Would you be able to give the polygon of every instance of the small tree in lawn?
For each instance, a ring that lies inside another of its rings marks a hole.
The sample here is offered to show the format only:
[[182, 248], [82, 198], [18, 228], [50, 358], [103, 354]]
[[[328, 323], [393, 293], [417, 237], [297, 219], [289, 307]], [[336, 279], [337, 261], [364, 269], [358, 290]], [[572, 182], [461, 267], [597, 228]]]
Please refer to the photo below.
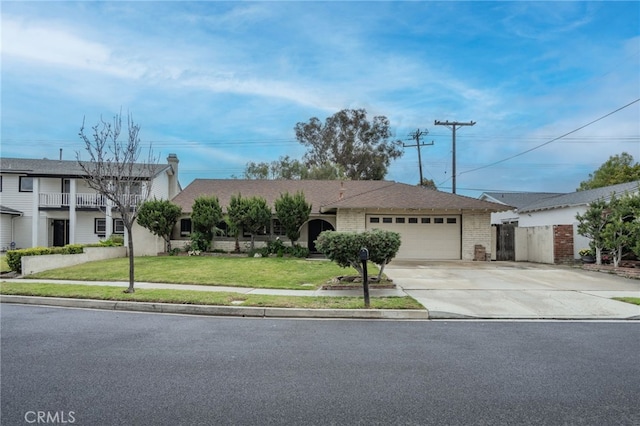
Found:
[[281, 224], [284, 229], [286, 235], [291, 241], [293, 247], [296, 243], [300, 236], [300, 228], [309, 218], [312, 205], [307, 203], [304, 194], [298, 191], [295, 195], [291, 195], [287, 192], [280, 196], [280, 198], [275, 201], [274, 206], [276, 211], [276, 215]]
[[258, 196], [254, 196], [244, 200], [247, 205], [246, 211], [247, 213], [243, 223], [243, 229], [251, 234], [251, 250], [255, 249], [255, 236], [262, 230], [269, 227], [272, 215], [271, 209], [264, 198]]
[[113, 117], [113, 123], [102, 120], [92, 128], [93, 133], [91, 137], [86, 135], [84, 121], [80, 129], [79, 135], [85, 145], [85, 149], [89, 156], [89, 161], [81, 161], [80, 152], [76, 153], [77, 162], [84, 174], [84, 179], [88, 186], [104, 197], [118, 212], [126, 230], [128, 242], [129, 270], [129, 286], [125, 292], [134, 293], [134, 249], [132, 231], [138, 212], [138, 206], [148, 198], [151, 190], [151, 181], [155, 173], [158, 161], [153, 155], [150, 147], [146, 163], [138, 163], [141, 149], [139, 136], [140, 126], [134, 123], [131, 115], [127, 115], [127, 141], [120, 141], [122, 126], [122, 113]]
[[144, 227], [154, 234], [163, 238], [166, 244], [167, 251], [171, 252], [171, 234], [176, 223], [182, 213], [181, 207], [174, 204], [168, 200], [155, 200], [146, 201], [140, 206], [137, 219], [138, 224]]
[[631, 249], [636, 243], [639, 228], [637, 220], [640, 216], [640, 195], [631, 196], [627, 194], [620, 198], [612, 196], [610, 203], [610, 207], [612, 212], [607, 223], [603, 229], [602, 236], [604, 243], [611, 251], [613, 258], [614, 267], [618, 267], [625, 249]]
[[245, 198], [239, 194], [231, 197], [227, 213], [231, 224], [237, 229], [251, 234], [251, 250], [255, 249], [255, 236], [263, 229], [270, 225], [271, 215], [271, 210], [264, 198], [256, 196]]
[[359, 252], [361, 248], [366, 247], [369, 252], [369, 260], [374, 263], [379, 267], [378, 281], [380, 282], [385, 265], [389, 263], [396, 255], [400, 247], [400, 234], [395, 232], [379, 230], [374, 230], [361, 233], [349, 232], [345, 232], [325, 231], [321, 233], [315, 243], [318, 250], [327, 256], [328, 259], [333, 261], [342, 267], [352, 267], [357, 270], [361, 277], [363, 277], [362, 263], [359, 257]]
[[596, 258], [596, 264], [600, 265], [602, 262], [602, 250], [605, 246], [605, 242], [603, 236], [603, 231], [608, 222], [611, 211], [609, 204], [603, 198], [590, 203], [587, 210], [583, 215], [579, 214], [575, 215], [578, 222], [577, 233], [592, 240], [592, 244], [595, 250]]
[[214, 196], [209, 197], [202, 196], [195, 199], [193, 204], [191, 217], [193, 233], [191, 237], [192, 243], [192, 248], [195, 250], [206, 251], [210, 249], [216, 227], [219, 222], [221, 222], [223, 217], [218, 198]]
[[375, 229], [367, 234], [365, 244], [369, 251], [369, 259], [379, 267], [378, 281], [380, 281], [385, 267], [396, 256], [401, 244], [400, 233]]

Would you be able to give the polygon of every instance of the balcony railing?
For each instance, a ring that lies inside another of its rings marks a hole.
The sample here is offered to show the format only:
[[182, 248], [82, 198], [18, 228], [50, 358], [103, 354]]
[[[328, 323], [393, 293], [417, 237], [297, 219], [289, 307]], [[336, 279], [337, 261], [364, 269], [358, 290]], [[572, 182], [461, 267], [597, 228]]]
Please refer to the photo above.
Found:
[[[98, 208], [107, 206], [107, 198], [101, 194], [93, 193], [75, 193], [76, 208]], [[70, 207], [70, 202], [71, 194], [67, 193], [39, 193], [39, 207]], [[131, 205], [136, 205], [142, 201], [142, 196], [138, 195], [123, 195], [122, 200], [126, 202], [131, 200]]]

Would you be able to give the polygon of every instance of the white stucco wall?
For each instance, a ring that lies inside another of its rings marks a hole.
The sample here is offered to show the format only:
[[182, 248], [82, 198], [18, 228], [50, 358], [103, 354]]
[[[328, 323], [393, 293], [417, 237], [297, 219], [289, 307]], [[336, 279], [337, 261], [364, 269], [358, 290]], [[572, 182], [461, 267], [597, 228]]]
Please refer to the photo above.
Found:
[[537, 227], [519, 227], [515, 228], [516, 235], [515, 239], [516, 247], [516, 261], [525, 261], [550, 264], [554, 264], [554, 248], [553, 243], [554, 239], [553, 230], [553, 226], [539, 226]]

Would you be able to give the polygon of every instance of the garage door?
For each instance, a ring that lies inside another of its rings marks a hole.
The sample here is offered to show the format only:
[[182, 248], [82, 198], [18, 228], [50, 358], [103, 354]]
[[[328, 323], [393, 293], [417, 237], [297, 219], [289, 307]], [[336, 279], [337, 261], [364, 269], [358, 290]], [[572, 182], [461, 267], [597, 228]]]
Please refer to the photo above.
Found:
[[367, 215], [366, 221], [368, 230], [379, 229], [397, 232], [401, 235], [401, 246], [396, 258], [401, 259], [453, 260], [461, 260], [461, 217], [457, 215], [441, 215], [419, 216], [397, 215]]

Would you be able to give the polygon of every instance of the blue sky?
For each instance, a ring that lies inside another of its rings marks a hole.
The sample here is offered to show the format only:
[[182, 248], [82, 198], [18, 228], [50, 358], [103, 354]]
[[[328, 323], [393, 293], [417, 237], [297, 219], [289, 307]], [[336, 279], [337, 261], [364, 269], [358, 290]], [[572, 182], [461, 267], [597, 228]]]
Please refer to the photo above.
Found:
[[[474, 121], [478, 124], [457, 131], [457, 193], [477, 197], [484, 190], [569, 192], [612, 155], [626, 151], [640, 161], [640, 17], [640, 2], [55, 2], [1, 2], [1, 60], [1, 155], [5, 157], [58, 158], [63, 148], [63, 158], [71, 160], [84, 148], [77, 135], [84, 116], [89, 126], [122, 110], [142, 126], [141, 137], [163, 160], [172, 152], [180, 158], [180, 179], [183, 187], [196, 178], [224, 178], [241, 176], [247, 161], [272, 161], [285, 154], [299, 159], [306, 150], [295, 140], [294, 125], [315, 116], [322, 120], [344, 108], [365, 108], [370, 116], [387, 115], [396, 138], [410, 144], [409, 134], [419, 128], [430, 132], [422, 141], [435, 143], [422, 149], [424, 176], [434, 180], [441, 190], [451, 192], [452, 154], [450, 129], [434, 125], [434, 120]], [[404, 156], [392, 163], [386, 179], [415, 184], [419, 179], [416, 148], [406, 148]], [[573, 134], [507, 161], [502, 161], [574, 130], [630, 103], [627, 107]]]

